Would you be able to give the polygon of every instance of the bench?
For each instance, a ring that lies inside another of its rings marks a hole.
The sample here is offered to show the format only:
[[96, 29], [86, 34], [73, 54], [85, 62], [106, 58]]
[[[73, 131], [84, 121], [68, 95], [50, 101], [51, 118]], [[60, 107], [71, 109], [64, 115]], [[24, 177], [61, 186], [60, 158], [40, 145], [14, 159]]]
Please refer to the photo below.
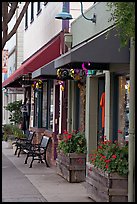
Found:
[[27, 155], [24, 163], [27, 164], [28, 158], [31, 157], [32, 157], [32, 158], [29, 168], [32, 168], [32, 165], [34, 160], [38, 160], [39, 162], [44, 163], [43, 160], [43, 158], [46, 164], [48, 168], [49, 167], [46, 157], [47, 148], [49, 143], [51, 139], [51, 138], [44, 135], [43, 135], [39, 144], [31, 144], [31, 146], [27, 153]]
[[20, 155], [21, 151], [26, 150], [27, 150], [31, 147], [30, 146], [32, 143], [35, 133], [36, 132], [29, 131], [27, 135], [27, 138], [17, 138], [15, 142], [11, 144], [15, 144], [16, 148], [14, 155], [15, 154], [16, 156], [18, 150], [18, 158]]

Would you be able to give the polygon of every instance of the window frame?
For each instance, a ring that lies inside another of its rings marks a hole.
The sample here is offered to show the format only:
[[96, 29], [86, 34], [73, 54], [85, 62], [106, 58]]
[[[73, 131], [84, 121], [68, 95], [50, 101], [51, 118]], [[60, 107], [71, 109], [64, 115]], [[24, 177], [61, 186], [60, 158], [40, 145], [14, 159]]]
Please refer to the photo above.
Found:
[[37, 16], [41, 13], [42, 9], [41, 6], [41, 2], [37, 2]]
[[31, 2], [31, 17], [30, 22], [31, 24], [34, 20], [34, 2]]
[[25, 15], [25, 31], [28, 27], [28, 10], [27, 8]]

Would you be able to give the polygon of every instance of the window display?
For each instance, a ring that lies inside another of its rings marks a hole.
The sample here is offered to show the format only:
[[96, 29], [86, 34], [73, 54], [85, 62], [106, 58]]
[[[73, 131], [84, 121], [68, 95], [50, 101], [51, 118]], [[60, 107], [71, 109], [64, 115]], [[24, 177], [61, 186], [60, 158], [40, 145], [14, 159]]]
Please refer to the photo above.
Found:
[[119, 79], [119, 97], [118, 101], [119, 99], [118, 108], [118, 130], [120, 130], [122, 134], [122, 136], [121, 133], [118, 137], [119, 141], [121, 138], [121, 136], [125, 139], [128, 140], [129, 130], [129, 77], [125, 76], [120, 76]]

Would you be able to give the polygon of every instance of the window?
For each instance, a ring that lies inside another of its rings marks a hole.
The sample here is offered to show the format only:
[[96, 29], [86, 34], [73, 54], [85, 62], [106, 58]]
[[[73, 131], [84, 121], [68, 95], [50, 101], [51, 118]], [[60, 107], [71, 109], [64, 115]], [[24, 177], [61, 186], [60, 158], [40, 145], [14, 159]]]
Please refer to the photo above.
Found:
[[53, 83], [51, 83], [50, 86], [50, 98], [49, 111], [49, 129], [52, 130], [53, 128]]
[[41, 2], [37, 2], [37, 15], [41, 12], [42, 8], [41, 10]]
[[25, 31], [28, 27], [28, 8], [25, 15]]
[[34, 111], [34, 127], [38, 127], [38, 93], [39, 92], [35, 91], [34, 102], [35, 105], [34, 108], [35, 106]]
[[46, 6], [48, 2], [44, 2], [44, 6]]
[[31, 19], [30, 23], [32, 23], [34, 20], [34, 2], [31, 2]]
[[49, 82], [44, 82], [43, 85], [43, 95], [42, 99], [43, 97], [42, 102], [42, 127], [44, 127], [49, 130], [52, 130], [53, 128], [53, 81], [51, 80], [47, 81]]
[[126, 76], [119, 76], [118, 79], [119, 84], [118, 105], [118, 129], [122, 131], [122, 132], [123, 133], [118, 135], [118, 139], [120, 139], [122, 137], [127, 140], [128, 140], [129, 132], [129, 90], [130, 82], [128, 77]]
[[47, 121], [47, 82], [43, 82], [43, 94], [42, 109], [42, 127], [46, 127]]
[[48, 96], [47, 102], [48, 100], [47, 109], [48, 107], [47, 112], [47, 128], [48, 130], [52, 130], [53, 126], [53, 81], [51, 80], [52, 81], [48, 81], [47, 91], [48, 95], [47, 98]]

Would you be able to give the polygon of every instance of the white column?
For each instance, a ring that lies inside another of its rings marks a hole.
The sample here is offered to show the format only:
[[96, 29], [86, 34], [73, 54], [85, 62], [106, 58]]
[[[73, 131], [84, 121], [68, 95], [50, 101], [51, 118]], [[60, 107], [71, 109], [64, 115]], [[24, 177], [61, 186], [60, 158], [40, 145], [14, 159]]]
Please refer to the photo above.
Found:
[[53, 133], [55, 130], [55, 81], [53, 81]]
[[61, 134], [61, 128], [62, 114], [62, 94], [61, 85], [60, 88], [60, 107], [59, 120], [59, 134]]
[[86, 104], [85, 121], [85, 135], [87, 142], [87, 161], [89, 160], [88, 156], [91, 152], [92, 150], [96, 149], [97, 145], [97, 114], [98, 104], [97, 106], [98, 98], [98, 80], [99, 79], [88, 76], [87, 75], [86, 82]]
[[110, 138], [110, 73], [111, 72], [107, 71], [105, 73], [105, 127], [104, 134], [109, 141]]
[[68, 110], [67, 115], [68, 115], [67, 120], [67, 129], [69, 132], [72, 131], [72, 96], [71, 98], [72, 94], [71, 82], [73, 81], [69, 80], [68, 80], [68, 108], [67, 112]]

